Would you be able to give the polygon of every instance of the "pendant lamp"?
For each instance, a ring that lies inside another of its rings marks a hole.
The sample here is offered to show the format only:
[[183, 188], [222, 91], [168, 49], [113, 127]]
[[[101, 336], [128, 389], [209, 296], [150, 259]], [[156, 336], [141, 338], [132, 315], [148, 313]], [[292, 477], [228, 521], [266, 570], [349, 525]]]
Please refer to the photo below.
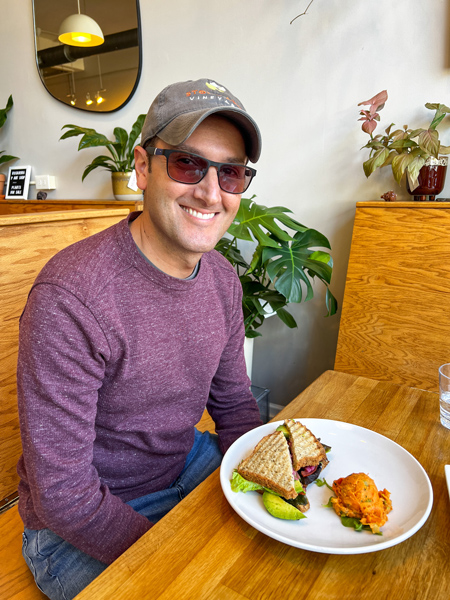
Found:
[[59, 41], [67, 45], [83, 47], [91, 47], [100, 45], [104, 43], [104, 37], [101, 29], [94, 19], [80, 13], [80, 2], [78, 1], [78, 14], [74, 14], [66, 18], [61, 24], [58, 37]]

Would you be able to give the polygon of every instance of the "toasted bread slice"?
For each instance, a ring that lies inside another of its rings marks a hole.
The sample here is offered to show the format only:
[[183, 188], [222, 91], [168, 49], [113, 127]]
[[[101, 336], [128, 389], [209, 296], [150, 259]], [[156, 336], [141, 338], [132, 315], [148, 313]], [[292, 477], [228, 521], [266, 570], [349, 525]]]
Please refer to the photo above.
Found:
[[311, 466], [316, 466], [322, 463], [323, 469], [328, 463], [325, 450], [319, 440], [302, 424], [298, 421], [287, 419], [284, 424], [289, 433], [289, 440], [293, 466], [294, 470], [297, 471], [304, 467]]
[[264, 437], [259, 442], [250, 456], [242, 460], [237, 469], [237, 470], [245, 479], [259, 484], [276, 492], [286, 499], [296, 498], [297, 494], [295, 490], [291, 458], [287, 441], [284, 435], [281, 431], [277, 431]]

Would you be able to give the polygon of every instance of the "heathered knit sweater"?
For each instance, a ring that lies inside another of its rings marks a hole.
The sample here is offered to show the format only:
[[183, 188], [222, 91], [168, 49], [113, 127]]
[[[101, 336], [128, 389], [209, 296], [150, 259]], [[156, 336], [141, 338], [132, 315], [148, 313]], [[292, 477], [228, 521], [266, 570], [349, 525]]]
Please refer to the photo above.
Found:
[[222, 452], [243, 433], [261, 424], [256, 403], [250, 392], [243, 353], [243, 330], [240, 283], [228, 262], [216, 250], [203, 255], [196, 278], [184, 281], [168, 276], [149, 264], [139, 252], [129, 231], [128, 220], [137, 216], [134, 212], [129, 218], [104, 231], [66, 248], [49, 261], [36, 280], [21, 319], [18, 370], [18, 394], [23, 453], [17, 468], [21, 478], [19, 511], [26, 527], [33, 529], [48, 528], [91, 556], [107, 564], [112, 562], [152, 525], [124, 502], [169, 486], [180, 473], [194, 440], [194, 428], [206, 406], [215, 422]]

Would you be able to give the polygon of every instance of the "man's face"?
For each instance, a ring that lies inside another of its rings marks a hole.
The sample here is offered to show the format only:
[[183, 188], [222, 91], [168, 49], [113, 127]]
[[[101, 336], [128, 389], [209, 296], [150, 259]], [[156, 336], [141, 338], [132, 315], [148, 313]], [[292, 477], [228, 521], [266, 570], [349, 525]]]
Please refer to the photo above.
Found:
[[[139, 187], [144, 190], [144, 210], [142, 222], [145, 229], [145, 242], [149, 259], [165, 271], [170, 272], [157, 263], [159, 258], [171, 264], [179, 262], [195, 266], [202, 254], [213, 249], [233, 221], [239, 206], [241, 195], [226, 193], [219, 187], [216, 167], [211, 167], [202, 181], [191, 185], [176, 182], [170, 179], [167, 173], [166, 156], [155, 156], [151, 158], [151, 172], [142, 164], [143, 159], [147, 160], [146, 152], [141, 148], [137, 148], [136, 165], [137, 180]], [[177, 147], [217, 162], [236, 162], [242, 164], [246, 162], [245, 145], [240, 131], [230, 122], [218, 116], [212, 116], [205, 119], [185, 142]], [[155, 145], [164, 149], [174, 148], [159, 139]]]

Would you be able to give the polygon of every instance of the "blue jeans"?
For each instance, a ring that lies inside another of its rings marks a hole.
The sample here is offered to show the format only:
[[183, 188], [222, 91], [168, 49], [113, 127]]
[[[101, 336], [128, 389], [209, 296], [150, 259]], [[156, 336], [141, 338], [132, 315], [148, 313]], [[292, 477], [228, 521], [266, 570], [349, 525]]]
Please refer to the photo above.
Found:
[[[23, 555], [31, 571], [40, 590], [52, 600], [71, 600], [104, 570], [108, 566], [79, 550], [48, 529], [38, 530], [30, 530], [25, 528], [23, 536]], [[217, 436], [208, 432], [202, 433], [195, 429], [195, 438], [193, 447], [188, 455], [182, 472], [169, 488], [133, 500], [127, 503], [154, 523], [159, 520], [214, 471], [219, 467], [222, 459]]]

